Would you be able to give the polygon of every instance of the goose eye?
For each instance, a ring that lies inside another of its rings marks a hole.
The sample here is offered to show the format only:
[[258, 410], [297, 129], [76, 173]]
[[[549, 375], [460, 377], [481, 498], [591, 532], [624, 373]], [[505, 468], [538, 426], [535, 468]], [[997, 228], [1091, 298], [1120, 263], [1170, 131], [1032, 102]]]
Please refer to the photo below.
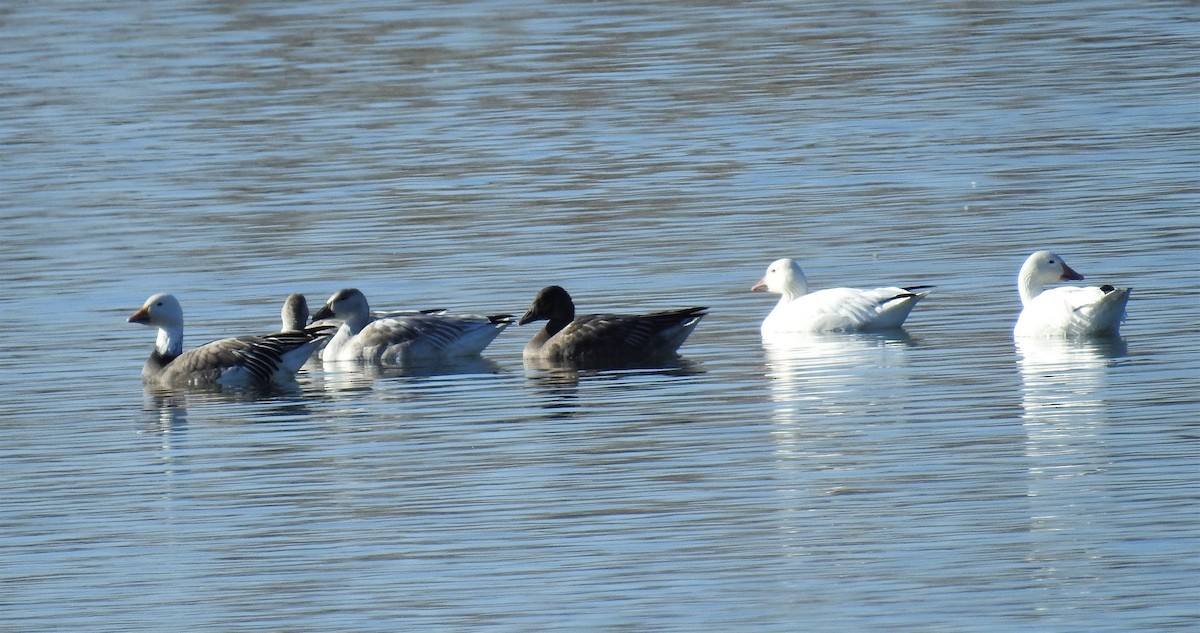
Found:
[[155, 304], [155, 305], [159, 307], [163, 306], [163, 302], [160, 301]]

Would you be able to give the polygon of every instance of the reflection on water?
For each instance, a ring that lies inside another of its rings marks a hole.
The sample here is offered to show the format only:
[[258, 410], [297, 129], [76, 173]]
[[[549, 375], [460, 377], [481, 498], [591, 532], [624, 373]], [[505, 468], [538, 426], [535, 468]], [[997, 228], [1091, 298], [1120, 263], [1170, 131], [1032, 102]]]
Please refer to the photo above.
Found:
[[187, 429], [187, 392], [183, 390], [170, 390], [146, 386], [144, 390], [144, 410], [155, 413], [156, 417], [153, 421], [154, 430], [165, 435], [179, 433]]
[[243, 389], [228, 389], [210, 385], [193, 387], [166, 388], [158, 386], [143, 386], [144, 410], [156, 414], [157, 418], [153, 426], [158, 432], [167, 433], [184, 431], [188, 422], [188, 406], [224, 407], [236, 410], [254, 409], [254, 415], [247, 417], [247, 421], [260, 422], [273, 422], [292, 419], [303, 419], [311, 414], [311, 409], [304, 399], [313, 381], [308, 380], [280, 389], [263, 390]]
[[357, 361], [310, 361], [309, 366], [313, 368], [302, 380], [314, 388], [332, 394], [369, 390], [377, 380], [428, 378], [432, 377], [486, 374], [496, 374], [505, 371], [500, 364], [488, 358], [475, 356], [449, 359], [434, 363], [411, 363], [400, 365], [382, 364]]
[[[764, 373], [773, 406], [771, 434], [778, 468], [796, 483], [796, 489], [818, 497], [843, 493], [856, 487], [850, 471], [861, 472], [867, 469], [872, 449], [863, 445], [862, 438], [867, 426], [894, 420], [896, 416], [895, 402], [904, 402], [909, 396], [896, 393], [905, 383], [896, 379], [903, 371], [894, 371], [907, 363], [906, 352], [915, 343], [905, 332], [883, 334], [823, 334], [789, 333], [764, 336], [765, 368]], [[801, 507], [811, 502], [801, 497], [789, 502]], [[803, 525], [790, 525], [787, 531], [803, 531]], [[814, 477], [812, 470], [826, 471], [825, 475]]]
[[1103, 457], [1095, 452], [1102, 449], [1102, 433], [1110, 403], [1106, 378], [1114, 362], [1126, 354], [1127, 346], [1123, 338], [1092, 339], [1076, 341], [1058, 338], [1018, 339], [1016, 345], [1022, 382], [1022, 420], [1027, 440], [1026, 451], [1031, 460], [1031, 472], [1035, 481], [1054, 481], [1094, 471], [1094, 460]]
[[578, 389], [580, 378], [580, 371], [572, 368], [546, 368], [526, 372], [529, 384], [533, 387], [541, 407], [544, 411], [544, 418], [550, 420], [563, 420], [575, 417], [580, 405]]
[[[606, 383], [635, 385], [664, 378], [686, 378], [700, 375], [705, 372], [702, 364], [682, 357], [667, 359], [611, 363], [600, 366], [593, 364], [579, 364], [566, 361], [551, 361], [543, 359], [525, 359], [525, 372], [528, 382], [539, 396], [543, 408], [547, 410], [549, 419], [560, 419], [570, 417], [575, 413], [578, 406], [580, 386], [589, 383], [600, 385]], [[654, 409], [647, 409], [650, 414]]]
[[1078, 586], [1081, 579], [1101, 577], [1106, 573], [1102, 565], [1113, 553], [1085, 545], [1087, 535], [1111, 522], [1113, 508], [1112, 489], [1120, 485], [1109, 479], [1113, 450], [1110, 446], [1108, 375], [1117, 360], [1126, 355], [1126, 342], [1121, 338], [1084, 340], [1048, 339], [1017, 339], [1016, 348], [1022, 383], [1022, 421], [1026, 440], [1025, 453], [1028, 460], [1028, 494], [1032, 537], [1030, 560], [1039, 563], [1038, 578], [1060, 593], [1047, 599], [1083, 599], [1088, 583]]
[[1109, 366], [1127, 353], [1127, 343], [1122, 337], [1075, 340], [1056, 338], [1017, 338], [1016, 345], [1023, 386], [1022, 401], [1024, 413], [1023, 418], [1027, 429], [1069, 429], [1080, 424], [1089, 425], [1102, 423], [1106, 404], [1105, 379]]
[[527, 371], [555, 375], [596, 375], [608, 372], [636, 372], [644, 371], [674, 375], [689, 375], [701, 373], [700, 364], [681, 356], [676, 355], [662, 358], [615, 361], [590, 361], [552, 360], [541, 358], [524, 358], [524, 364]]
[[842, 416], [861, 416], [878, 407], [896, 386], [881, 378], [881, 374], [906, 362], [905, 349], [915, 345], [915, 340], [904, 331], [881, 334], [825, 334], [787, 333], [764, 336], [763, 344], [766, 360], [765, 374], [775, 406], [775, 420], [783, 424], [791, 424], [801, 417], [808, 418], [816, 414], [830, 418]]

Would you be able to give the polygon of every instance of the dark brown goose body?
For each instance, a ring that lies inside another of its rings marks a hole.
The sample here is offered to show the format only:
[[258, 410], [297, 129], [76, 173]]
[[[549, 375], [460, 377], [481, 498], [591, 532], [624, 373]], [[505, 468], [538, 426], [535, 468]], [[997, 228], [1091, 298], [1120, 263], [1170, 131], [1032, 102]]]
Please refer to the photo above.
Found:
[[569, 294], [560, 286], [550, 286], [539, 292], [532, 306], [519, 321], [519, 325], [544, 318], [548, 323], [525, 345], [524, 354], [525, 359], [558, 362], [595, 363], [619, 363], [672, 357], [706, 313], [704, 306], [636, 315], [600, 314], [576, 316], [573, 302]]

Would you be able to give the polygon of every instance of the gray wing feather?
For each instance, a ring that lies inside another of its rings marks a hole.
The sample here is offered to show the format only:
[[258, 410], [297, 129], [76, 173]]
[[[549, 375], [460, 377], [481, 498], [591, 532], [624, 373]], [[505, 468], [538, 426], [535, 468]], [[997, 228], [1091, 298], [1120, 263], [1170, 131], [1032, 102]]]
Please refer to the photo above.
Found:
[[673, 353], [687, 336], [682, 331], [704, 315], [706, 308], [690, 308], [683, 310], [660, 312], [643, 315], [616, 315], [610, 314], [586, 315], [577, 318], [548, 340], [546, 345], [551, 355], [567, 358], [590, 357], [615, 357], [633, 358]]
[[491, 317], [470, 315], [412, 314], [406, 316], [376, 320], [365, 327], [355, 338], [354, 345], [360, 349], [360, 358], [367, 360], [388, 360], [447, 357], [478, 353], [509, 323], [511, 319], [495, 320]]
[[214, 382], [231, 369], [247, 372], [252, 379], [248, 382], [270, 383], [275, 375], [283, 366], [283, 358], [287, 353], [311, 342], [329, 335], [328, 329], [318, 327], [300, 331], [282, 332], [260, 336], [246, 336], [217, 340], [185, 352], [169, 364], [163, 372], [162, 379], [168, 382]]

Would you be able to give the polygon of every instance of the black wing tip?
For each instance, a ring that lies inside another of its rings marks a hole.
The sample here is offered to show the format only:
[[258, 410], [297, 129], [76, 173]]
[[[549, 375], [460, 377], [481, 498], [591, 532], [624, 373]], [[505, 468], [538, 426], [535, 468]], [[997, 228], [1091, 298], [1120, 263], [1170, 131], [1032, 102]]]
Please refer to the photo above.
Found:
[[709, 307], [692, 307], [682, 309], [654, 312], [633, 318], [643, 318], [666, 322], [687, 321], [701, 318], [707, 315]]
[[341, 324], [318, 324], [316, 325], [311, 325], [301, 330], [289, 331], [280, 331], [264, 335], [258, 338], [275, 341], [282, 344], [294, 344], [298, 346], [317, 339], [333, 336], [339, 328]]
[[497, 314], [495, 315], [490, 315], [487, 317], [489, 321], [494, 324], [511, 323], [515, 322], [515, 315], [511, 314]]

